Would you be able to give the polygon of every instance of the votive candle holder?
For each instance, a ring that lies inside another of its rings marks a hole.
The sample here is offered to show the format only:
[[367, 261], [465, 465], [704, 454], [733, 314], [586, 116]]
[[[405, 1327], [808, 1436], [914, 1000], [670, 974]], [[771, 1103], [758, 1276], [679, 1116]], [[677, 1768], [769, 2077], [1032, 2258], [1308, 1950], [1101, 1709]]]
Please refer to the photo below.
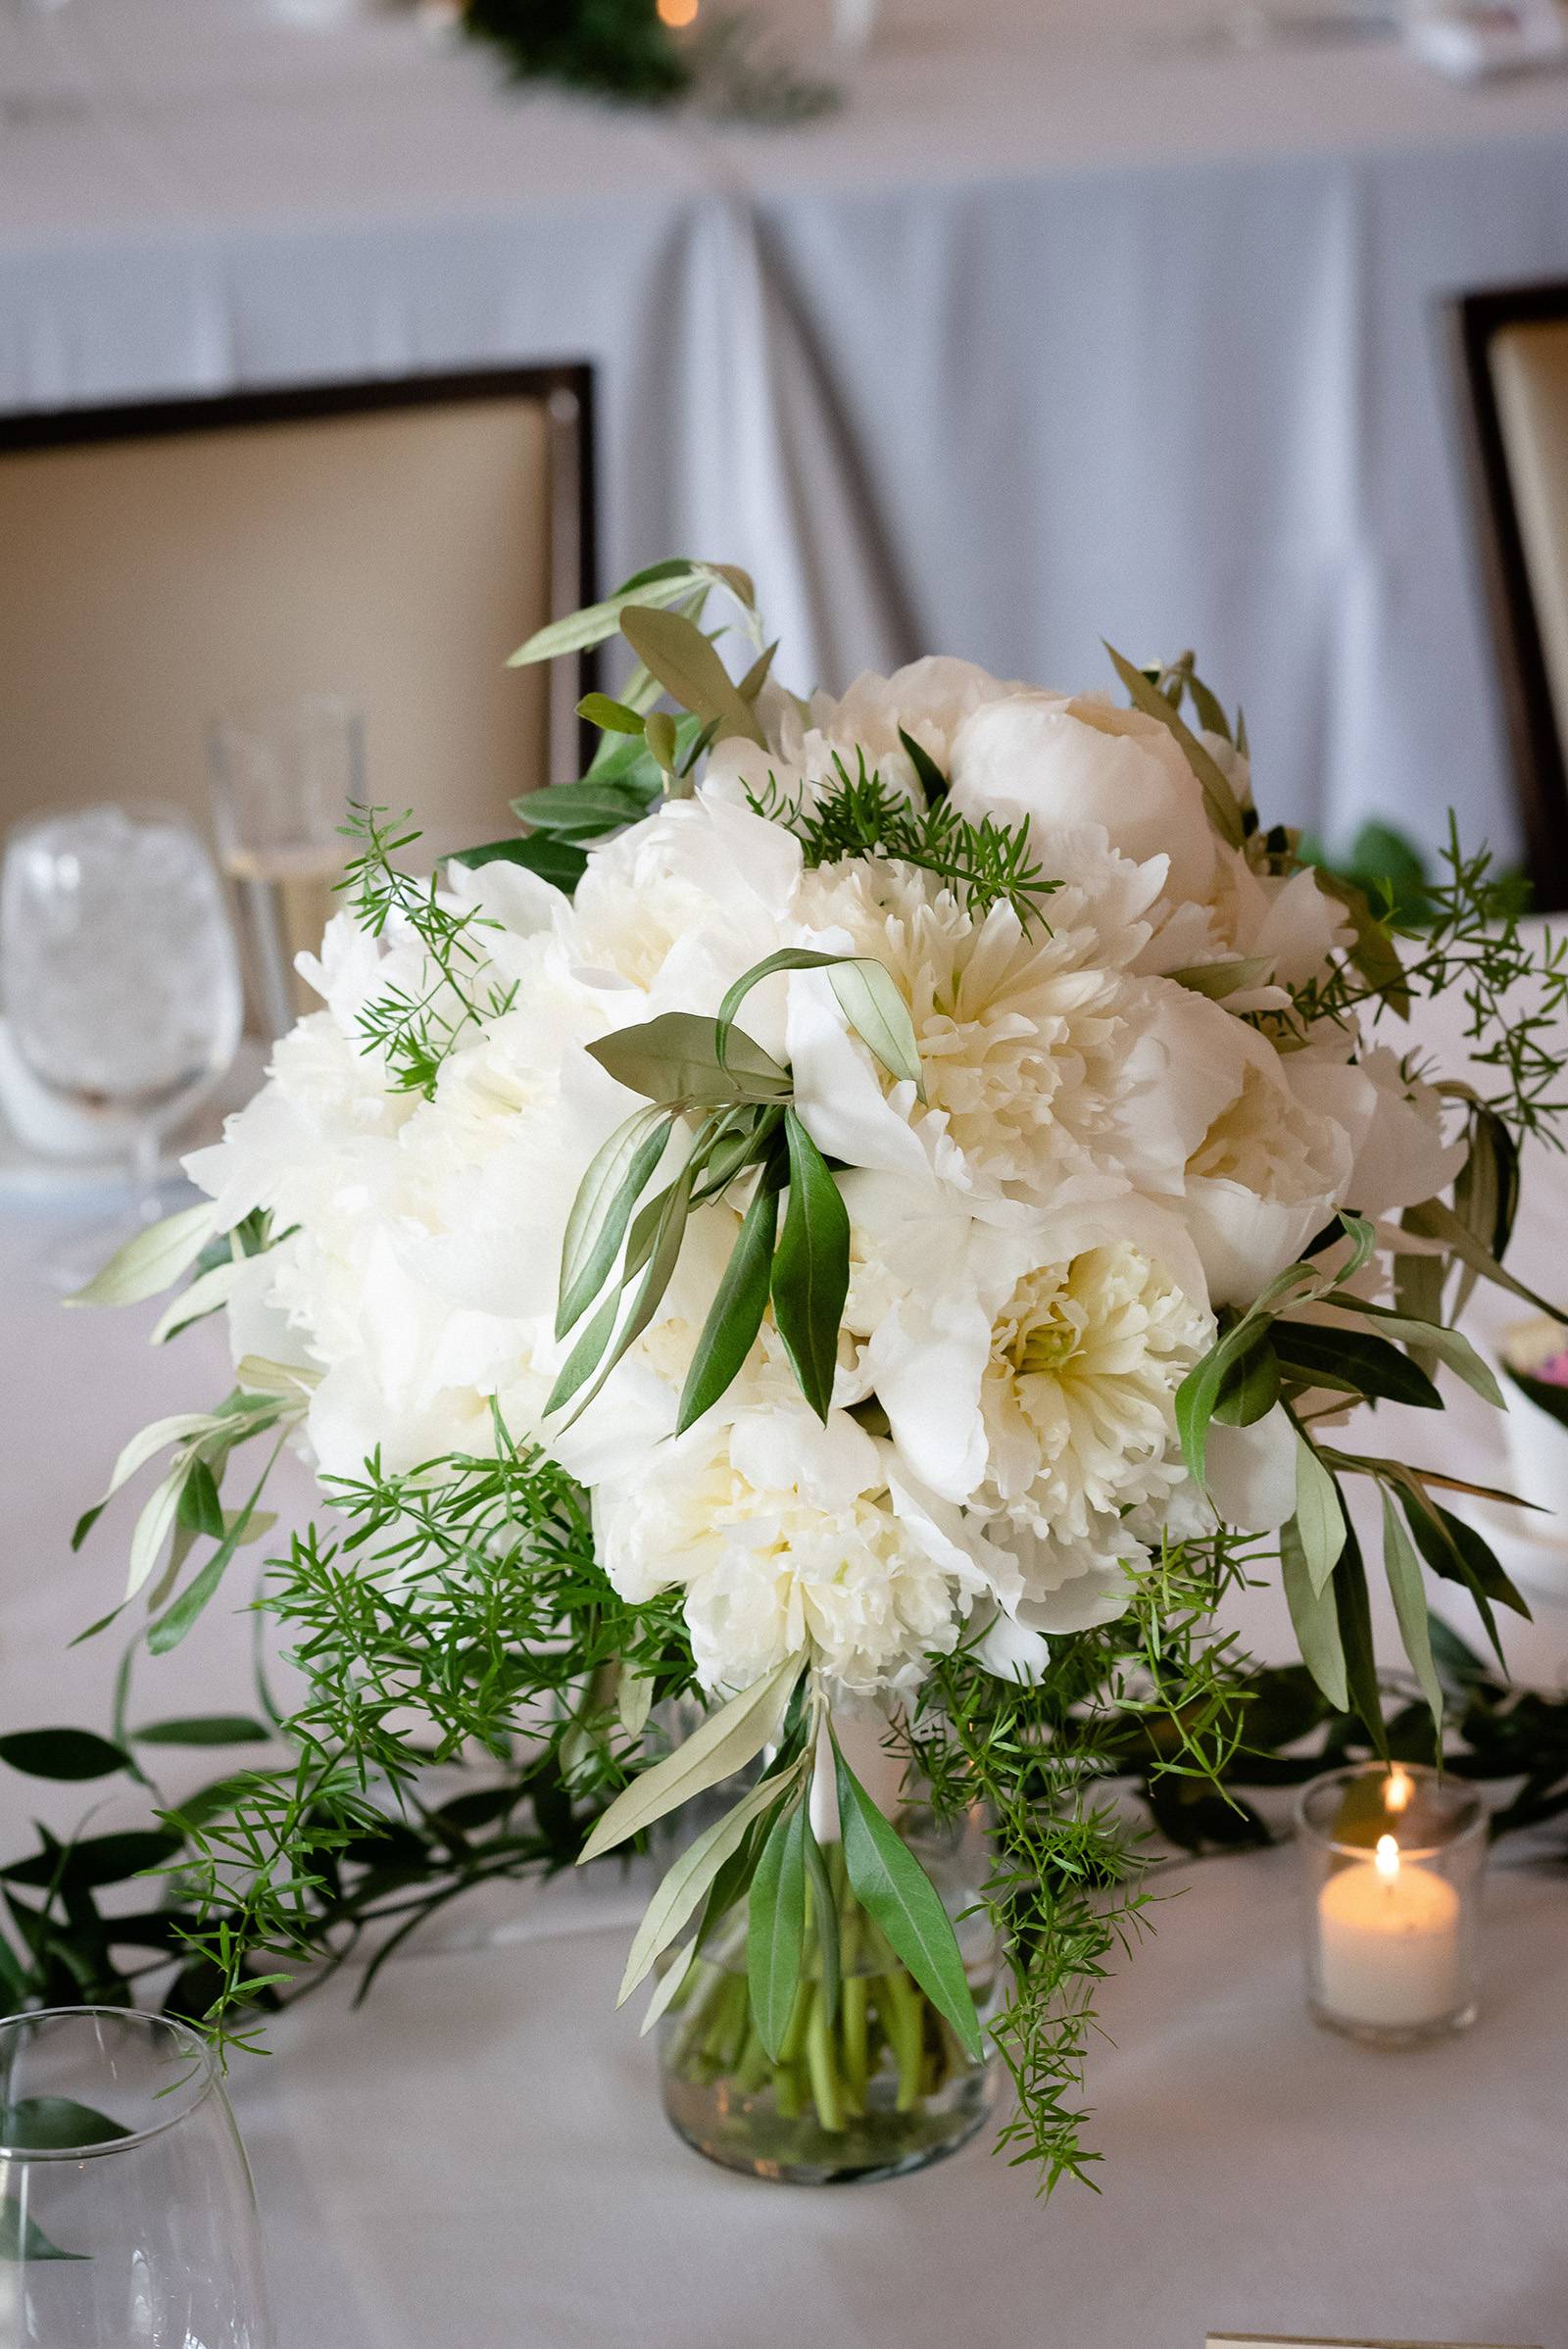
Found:
[[1298, 1841], [1303, 1857], [1308, 2008], [1317, 2023], [1364, 2044], [1392, 2050], [1422, 2045], [1467, 2028], [1476, 2018], [1479, 1907], [1488, 1847], [1488, 1806], [1473, 1786], [1426, 1765], [1376, 1761], [1333, 1770], [1302, 1788], [1297, 1807]]

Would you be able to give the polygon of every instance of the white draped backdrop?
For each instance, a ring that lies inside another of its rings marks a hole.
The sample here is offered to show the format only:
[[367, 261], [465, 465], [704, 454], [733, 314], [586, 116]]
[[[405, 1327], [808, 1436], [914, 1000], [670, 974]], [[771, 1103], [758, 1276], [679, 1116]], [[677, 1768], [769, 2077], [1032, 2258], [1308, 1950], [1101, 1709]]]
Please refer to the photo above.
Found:
[[890, 0], [843, 113], [786, 135], [590, 107], [550, 92], [502, 93], [484, 56], [438, 56], [408, 16], [370, 16], [314, 35], [269, 21], [256, 0], [76, 0], [54, 16], [0, 15], [0, 408], [37, 408], [485, 364], [587, 357], [599, 368], [604, 574], [678, 550], [724, 555], [754, 568], [795, 682], [828, 682], [939, 646], [1054, 684], [1098, 681], [1102, 633], [1145, 656], [1194, 642], [1218, 685], [1247, 702], [1271, 805], [1342, 836], [1374, 810], [1434, 841], [1453, 800], [1471, 836], [1515, 846], [1444, 405], [1433, 305], [1455, 289], [1568, 269], [1568, 78], [1460, 91], [1391, 47], [1240, 50], [1197, 38], [1212, 0]]

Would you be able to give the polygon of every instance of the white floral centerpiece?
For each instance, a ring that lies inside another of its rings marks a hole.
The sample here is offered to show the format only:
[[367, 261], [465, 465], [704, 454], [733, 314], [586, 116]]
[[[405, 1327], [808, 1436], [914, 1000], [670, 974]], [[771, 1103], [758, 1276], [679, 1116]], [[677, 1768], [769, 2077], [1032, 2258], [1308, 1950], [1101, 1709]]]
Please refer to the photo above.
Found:
[[[1170, 1767], [1193, 1769], [1246, 1727], [1225, 1700], [1231, 1647], [1211, 1620], [1229, 1583], [1276, 1558], [1303, 1655], [1324, 1690], [1382, 1735], [1362, 1555], [1344, 1499], [1352, 1479], [1381, 1494], [1383, 1557], [1412, 1674], [1439, 1715], [1422, 1565], [1469, 1589], [1481, 1609], [1520, 1603], [1481, 1538], [1446, 1505], [1452, 1478], [1362, 1443], [1352, 1403], [1439, 1404], [1446, 1375], [1502, 1400], [1444, 1305], [1478, 1276], [1498, 1281], [1517, 1189], [1515, 1136], [1546, 1119], [1550, 1042], [1499, 1003], [1531, 958], [1481, 859], [1454, 857], [1422, 933], [1399, 945], [1364, 895], [1298, 861], [1296, 834], [1256, 815], [1245, 736], [1185, 662], [1149, 672], [1111, 656], [1128, 701], [1042, 692], [941, 658], [804, 703], [773, 682], [744, 574], [672, 563], [523, 648], [531, 660], [622, 631], [640, 661], [621, 699], [584, 704], [605, 738], [586, 779], [518, 802], [523, 830], [414, 880], [400, 868], [414, 838], [364, 812], [344, 908], [304, 969], [323, 1003], [279, 1043], [265, 1089], [188, 1167], [210, 1199], [140, 1243], [87, 1293], [96, 1301], [146, 1294], [197, 1265], [160, 1329], [226, 1313], [238, 1384], [219, 1410], [162, 1424], [122, 1457], [117, 1482], [168, 1444], [172, 1460], [136, 1530], [127, 1598], [152, 1586], [154, 1650], [181, 1638], [249, 1530], [261, 1488], [226, 1512], [217, 1488], [238, 1444], [291, 1440], [314, 1460], [333, 1514], [276, 1564], [267, 1593], [315, 1685], [291, 1723], [299, 1764], [238, 1782], [228, 1821], [201, 1830], [223, 1932], [206, 1938], [237, 1995], [248, 1946], [288, 1947], [291, 1885], [349, 1833], [370, 1786], [407, 1789], [427, 1758], [533, 1739], [591, 1857], [752, 1766], [751, 1781], [663, 1877], [627, 1968], [627, 1992], [663, 1961], [655, 2007], [703, 2017], [702, 1967], [741, 1934], [724, 1989], [736, 2028], [680, 2026], [713, 2076], [828, 2134], [870, 2110], [881, 2049], [904, 2110], [999, 2047], [1021, 2094], [1008, 2133], [1055, 2173], [1080, 2161], [1071, 2103], [1093, 1982], [1139, 1905], [1095, 1727], [1109, 1693], [1167, 1721]], [[994, 1928], [998, 1989], [845, 1753], [864, 1719], [943, 1816], [990, 1805], [996, 1856], [970, 1896]], [[1413, 995], [1464, 986], [1494, 1099], [1418, 1064], [1400, 1028]], [[738, 682], [696, 622], [715, 593], [733, 597], [759, 656]], [[667, 1752], [646, 1727], [656, 1699], [703, 1704], [701, 1727]]]

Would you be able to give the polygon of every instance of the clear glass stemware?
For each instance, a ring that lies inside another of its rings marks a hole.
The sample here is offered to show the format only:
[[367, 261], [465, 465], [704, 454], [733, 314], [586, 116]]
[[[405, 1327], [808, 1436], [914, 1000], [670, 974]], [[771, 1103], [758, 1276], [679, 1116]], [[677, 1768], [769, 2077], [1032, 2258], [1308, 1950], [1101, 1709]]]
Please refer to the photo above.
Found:
[[9, 836], [0, 885], [0, 1001], [4, 1007], [7, 1084], [18, 1094], [34, 1146], [61, 1157], [122, 1156], [140, 1196], [122, 1231], [95, 1234], [98, 1262], [139, 1223], [162, 1212], [155, 1186], [161, 1144], [212, 1090], [233, 1061], [243, 1023], [242, 990], [235, 943], [216, 866], [190, 821], [177, 810], [105, 804], [26, 820]]
[[0, 2023], [0, 2349], [272, 2349], [254, 2196], [245, 2156], [209, 2049], [190, 2029], [171, 2019], [112, 2008], [77, 2008], [22, 2015]]

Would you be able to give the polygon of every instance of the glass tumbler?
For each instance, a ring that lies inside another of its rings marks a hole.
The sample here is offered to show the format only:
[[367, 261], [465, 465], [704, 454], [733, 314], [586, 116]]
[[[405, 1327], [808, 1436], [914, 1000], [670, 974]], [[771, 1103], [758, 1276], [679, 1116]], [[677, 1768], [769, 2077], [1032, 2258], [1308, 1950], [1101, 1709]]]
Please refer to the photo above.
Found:
[[109, 2007], [27, 2013], [0, 2023], [0, 2349], [273, 2349], [252, 2184], [244, 2154], [210, 2050], [189, 2028], [171, 2019]]
[[222, 867], [234, 883], [246, 925], [261, 1013], [270, 1038], [282, 1036], [315, 1001], [292, 967], [299, 953], [318, 951], [327, 921], [339, 905], [333, 890], [348, 857], [343, 833], [351, 803], [364, 801], [364, 723], [360, 711], [341, 696], [321, 694], [285, 702], [244, 704], [213, 720], [209, 733], [209, 769], [215, 829]]
[[1488, 1847], [1488, 1809], [1475, 1787], [1421, 1764], [1370, 1762], [1326, 1773], [1303, 1787], [1296, 1810], [1304, 1873], [1308, 2006], [1316, 2022], [1364, 2043], [1390, 2049], [1418, 2045], [1469, 2027], [1477, 2013], [1476, 1963], [1480, 1894]]

